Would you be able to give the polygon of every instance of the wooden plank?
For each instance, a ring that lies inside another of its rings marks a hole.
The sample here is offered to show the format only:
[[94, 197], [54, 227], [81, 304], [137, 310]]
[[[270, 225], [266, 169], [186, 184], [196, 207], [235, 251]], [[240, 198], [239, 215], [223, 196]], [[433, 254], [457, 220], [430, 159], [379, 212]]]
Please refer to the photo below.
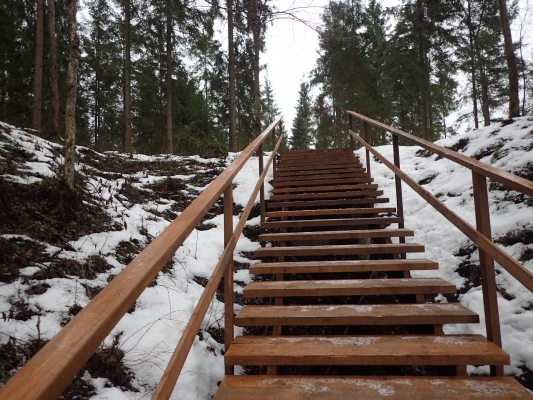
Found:
[[274, 183], [284, 182], [303, 181], [313, 180], [330, 179], [338, 179], [358, 177], [367, 177], [370, 175], [363, 171], [351, 172], [346, 172], [343, 169], [342, 172], [325, 174], [318, 174], [299, 176], [285, 176], [277, 177]]
[[351, 173], [363, 172], [366, 170], [362, 167], [355, 167], [351, 166], [343, 168], [335, 169], [321, 169], [317, 170], [295, 171], [284, 171], [277, 173], [276, 178], [281, 177], [296, 177], [300, 176], [302, 177], [312, 175], [330, 174], [341, 173], [346, 173], [350, 172]]
[[281, 172], [289, 172], [308, 171], [329, 169], [334, 170], [345, 169], [346, 167], [351, 168], [358, 168], [363, 167], [359, 160], [354, 162], [347, 162], [346, 164], [330, 165], [297, 165], [283, 168], [280, 163], [279, 167]]
[[372, 244], [350, 245], [318, 246], [303, 246], [281, 247], [259, 248], [254, 253], [254, 257], [300, 256], [323, 255], [344, 255], [367, 254], [386, 254], [405, 253], [424, 252], [424, 245], [408, 243], [400, 243], [398, 244]]
[[511, 377], [500, 378], [480, 377], [407, 377], [338, 376], [334, 377], [322, 376], [263, 376], [242, 375], [238, 376], [226, 376], [212, 400], [311, 400], [349, 400], [353, 399], [376, 400], [390, 399], [399, 400], [429, 400], [434, 399], [489, 400], [522, 400], [533, 399], [533, 395], [516, 380]]
[[328, 186], [305, 187], [293, 188], [284, 188], [272, 189], [272, 194], [295, 193], [304, 193], [309, 192], [313, 193], [320, 192], [327, 192], [349, 190], [356, 190], [377, 189], [378, 185], [376, 184], [369, 184], [374, 180], [371, 178], [358, 178], [359, 184], [350, 185]]
[[296, 241], [319, 240], [359, 239], [362, 238], [382, 238], [401, 237], [414, 236], [414, 231], [407, 229], [377, 229], [375, 230], [360, 230], [338, 231], [303, 232], [293, 233], [271, 233], [259, 235], [259, 241]]
[[391, 271], [428, 270], [434, 270], [438, 269], [438, 263], [430, 260], [420, 259], [412, 260], [398, 259], [396, 260], [360, 260], [338, 261], [318, 261], [296, 262], [258, 263], [250, 266], [249, 271], [252, 274], [269, 274], [292, 273], [328, 273], [351, 272]]
[[370, 208], [360, 208], [338, 209], [301, 210], [277, 211], [270, 211], [265, 213], [265, 216], [270, 218], [295, 217], [329, 216], [342, 215], [348, 215], [383, 214], [392, 213], [396, 211], [396, 208], [392, 207], [374, 207]]
[[384, 336], [281, 336], [274, 337], [260, 336], [238, 336], [223, 358], [226, 365], [504, 365], [509, 364], [510, 358], [508, 354], [481, 335], [388, 335]]
[[240, 326], [305, 325], [397, 325], [421, 325], [471, 323], [478, 323], [480, 318], [477, 314], [458, 303], [442, 304], [437, 303], [433, 304], [386, 304], [364, 305], [327, 305], [265, 306], [259, 305], [243, 306], [235, 318], [235, 325]]
[[383, 190], [365, 190], [363, 191], [351, 191], [328, 193], [329, 192], [319, 193], [291, 194], [287, 194], [281, 195], [274, 194], [270, 196], [270, 201], [285, 200], [302, 200], [325, 199], [336, 199], [359, 198], [370, 198], [383, 195]]
[[360, 199], [340, 199], [328, 200], [306, 201], [297, 201], [275, 202], [267, 202], [267, 208], [302, 208], [311, 209], [315, 207], [334, 206], [346, 206], [366, 204], [385, 203], [389, 202], [389, 198], [364, 198]]
[[344, 296], [367, 295], [398, 295], [413, 294], [456, 293], [456, 286], [440, 278], [399, 278], [397, 279], [362, 279], [330, 280], [296, 281], [270, 281], [250, 282], [243, 290], [243, 297], [289, 297], [312, 296]]
[[[367, 174], [361, 174], [361, 176], [349, 178], [337, 179], [333, 179], [309, 180], [285, 182], [273, 182], [274, 189], [273, 193], [278, 193], [274, 191], [275, 190], [284, 188], [291, 189], [295, 187], [322, 187], [326, 185], [340, 185], [353, 184], [371, 182], [374, 180]], [[287, 191], [293, 191], [292, 189]]]
[[397, 217], [377, 217], [375, 218], [360, 218], [338, 219], [328, 219], [306, 220], [276, 221], [268, 221], [263, 224], [263, 228], [297, 228], [323, 226], [351, 226], [382, 225], [384, 226], [403, 221], [403, 218]]

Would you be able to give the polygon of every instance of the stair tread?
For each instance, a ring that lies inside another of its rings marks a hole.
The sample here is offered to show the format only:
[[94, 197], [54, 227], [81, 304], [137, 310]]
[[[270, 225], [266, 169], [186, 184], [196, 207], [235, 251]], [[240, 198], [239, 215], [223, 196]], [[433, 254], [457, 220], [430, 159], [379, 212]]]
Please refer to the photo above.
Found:
[[404, 325], [437, 324], [479, 323], [479, 318], [477, 314], [458, 303], [443, 304], [435, 303], [428, 303], [424, 304], [386, 304], [364, 305], [301, 305], [287, 306], [255, 305], [243, 306], [235, 318], [235, 326], [268, 326], [291, 325]]
[[348, 199], [343, 198], [341, 199], [317, 200], [313, 201], [288, 201], [284, 202], [276, 201], [271, 201], [266, 204], [267, 208], [305, 208], [310, 209], [314, 207], [333, 206], [350, 206], [362, 204], [387, 203], [389, 202], [389, 198], [378, 198]]
[[364, 189], [366, 190], [331, 192], [326, 192], [318, 193], [314, 192], [297, 194], [273, 194], [269, 197], [271, 201], [290, 200], [301, 200], [334, 199], [361, 198], [374, 197], [383, 195], [383, 190], [368, 190]]
[[328, 178], [309, 180], [280, 181], [276, 180], [273, 183], [274, 188], [283, 188], [306, 187], [315, 187], [332, 185], [341, 184], [345, 185], [351, 183], [370, 182], [370, 176], [365, 173], [357, 174], [351, 177]]
[[351, 226], [374, 225], [389, 225], [393, 223], [399, 223], [403, 222], [403, 218], [399, 217], [393, 217], [381, 216], [383, 217], [365, 218], [323, 219], [309, 220], [272, 221], [267, 221], [262, 224], [263, 228], [295, 228], [319, 226]]
[[366, 244], [344, 245], [312, 246], [269, 247], [267, 248], [259, 248], [254, 252], [254, 256], [258, 258], [263, 257], [274, 257], [278, 255], [304, 256], [317, 255], [344, 255], [367, 254], [389, 254], [404, 253], [425, 252], [424, 246], [416, 243], [400, 243], [398, 244]]
[[237, 336], [225, 354], [225, 365], [421, 365], [507, 365], [510, 361], [509, 355], [496, 345], [481, 335], [366, 335], [362, 336]]
[[243, 290], [243, 297], [285, 297], [308, 296], [342, 296], [365, 295], [396, 295], [409, 294], [456, 293], [456, 286], [440, 278], [402, 278], [394, 279], [387, 278], [383, 279], [350, 279], [328, 280], [290, 281], [251, 281]]
[[391, 213], [396, 212], [396, 207], [370, 207], [368, 208], [359, 208], [337, 209], [302, 210], [274, 211], [265, 212], [265, 217], [270, 218], [284, 217], [315, 216], [320, 216], [325, 215], [330, 216], [335, 215], [368, 214]]
[[380, 400], [387, 398], [398, 400], [456, 399], [467, 400], [506, 400], [533, 399], [533, 395], [512, 377], [379, 377], [357, 376], [279, 376], [275, 375], [267, 376], [238, 375], [236, 376], [225, 376], [212, 400], [268, 400], [272, 399], [281, 400], [306, 400], [310, 399], [323, 400], [361, 399], [372, 400]]
[[294, 273], [319, 273], [342, 272], [388, 271], [425, 270], [433, 270], [438, 269], [438, 263], [427, 259], [399, 259], [397, 260], [360, 260], [338, 261], [313, 261], [291, 262], [265, 263], [258, 263], [250, 266], [249, 271], [252, 274]]
[[295, 177], [300, 176], [305, 177], [311, 175], [336, 174], [335, 173], [362, 172], [366, 170], [361, 166], [347, 166], [349, 167], [334, 169], [336, 168], [330, 169], [325, 168], [316, 170], [296, 171], [290, 171], [276, 170], [276, 179], [283, 177], [283, 178], [288, 177]]
[[355, 230], [333, 231], [308, 232], [286, 233], [271, 233], [258, 235], [259, 241], [293, 241], [316, 240], [331, 240], [348, 239], [371, 238], [382, 238], [401, 237], [414, 236], [414, 231], [407, 229], [376, 229], [372, 230]]
[[[379, 186], [376, 184], [370, 184], [373, 180], [373, 178], [356, 178], [349, 180], [352, 183], [359, 182], [359, 184], [347, 185], [336, 185], [332, 186], [330, 185], [314, 186], [291, 188], [278, 188], [272, 189], [272, 194], [287, 193], [304, 193], [308, 192], [312, 193], [333, 191], [346, 190], [356, 190], [371, 189], [375, 189]], [[345, 183], [348, 181], [343, 179], [341, 183]], [[327, 181], [326, 183], [335, 183], [332, 181]]]
[[305, 181], [311, 180], [338, 179], [344, 178], [359, 177], [367, 177], [370, 175], [362, 171], [355, 172], [354, 170], [350, 172], [342, 172], [336, 173], [322, 174], [290, 176], [283, 176], [276, 175], [276, 182], [282, 182]]

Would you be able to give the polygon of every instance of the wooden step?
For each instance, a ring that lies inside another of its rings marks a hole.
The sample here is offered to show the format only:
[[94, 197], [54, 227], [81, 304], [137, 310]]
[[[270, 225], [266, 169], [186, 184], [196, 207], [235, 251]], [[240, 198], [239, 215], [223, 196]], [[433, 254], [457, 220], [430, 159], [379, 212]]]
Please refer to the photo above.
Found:
[[353, 215], [380, 214], [384, 214], [396, 212], [396, 208], [392, 207], [370, 207], [366, 208], [333, 209], [305, 210], [274, 211], [265, 212], [265, 217], [268, 218], [297, 217], [330, 216], [341, 215]]
[[224, 356], [225, 365], [507, 365], [510, 361], [509, 355], [500, 348], [481, 335], [389, 335], [385, 336], [237, 336]]
[[327, 199], [331, 199], [366, 198], [371, 198], [383, 195], [383, 190], [364, 190], [337, 192], [310, 193], [298, 194], [273, 194], [269, 197], [271, 201], [290, 200], [306, 200]]
[[254, 253], [255, 258], [267, 257], [290, 256], [311, 256], [320, 255], [324, 256], [331, 255], [348, 255], [371, 254], [396, 254], [424, 252], [425, 250], [423, 245], [411, 243], [402, 243], [396, 244], [368, 244], [346, 245], [312, 246], [301, 246], [279, 247], [259, 248]]
[[278, 171], [281, 172], [290, 172], [305, 171], [322, 170], [326, 169], [333, 170], [341, 170], [347, 168], [356, 168], [363, 167], [359, 161], [348, 161], [342, 164], [318, 165], [293, 165], [285, 167], [283, 166], [283, 162], [279, 164]]
[[382, 216], [384, 217], [366, 218], [331, 219], [303, 220], [279, 221], [268, 221], [263, 223], [262, 227], [266, 229], [277, 228], [298, 228], [324, 226], [349, 226], [353, 227], [360, 226], [376, 225], [387, 226], [394, 223], [402, 223], [404, 218], [398, 217], [390, 217]]
[[345, 296], [398, 295], [421, 294], [452, 294], [456, 293], [456, 286], [440, 278], [399, 278], [397, 279], [365, 279], [333, 280], [287, 281], [258, 281], [250, 282], [243, 290], [243, 297], [290, 297], [313, 296]]
[[387, 198], [364, 198], [362, 199], [349, 199], [306, 201], [269, 202], [266, 204], [267, 208], [300, 208], [313, 209], [314, 207], [335, 206], [349, 206], [365, 204], [387, 203], [390, 200]]
[[533, 395], [512, 377], [395, 377], [341, 376], [275, 376], [242, 375], [230, 376], [226, 375], [222, 381], [218, 390], [212, 400], [311, 400], [347, 400], [351, 399], [372, 400], [428, 400], [437, 399], [456, 400], [506, 400], [533, 399]]
[[271, 233], [259, 235], [259, 242], [270, 241], [297, 241], [320, 240], [335, 240], [350, 239], [373, 238], [384, 238], [401, 237], [414, 236], [414, 231], [407, 229], [378, 229], [374, 230], [360, 230], [338, 231], [303, 232], [291, 233]]
[[292, 262], [262, 263], [252, 264], [248, 270], [251, 274], [310, 273], [336, 273], [386, 271], [434, 270], [438, 270], [438, 263], [433, 261], [422, 259], [415, 259], [411, 260], [403, 259], [395, 260], [360, 260], [338, 261], [322, 261]]
[[269, 306], [244, 306], [235, 318], [235, 326], [275, 326], [298, 325], [302, 326], [321, 325], [420, 325], [471, 323], [479, 323], [479, 316], [475, 313], [458, 303], [444, 304], [431, 304], [387, 304], [365, 305], [323, 305]]
[[346, 179], [358, 177], [367, 177], [370, 175], [362, 171], [352, 172], [344, 172], [344, 169], [342, 173], [319, 174], [300, 176], [276, 176], [276, 179], [274, 183], [301, 181], [325, 180], [326, 179]]
[[[289, 193], [303, 193], [332, 192], [336, 192], [344, 190], [366, 190], [377, 189], [378, 185], [365, 183], [364, 184], [354, 185], [324, 186], [312, 186], [293, 188], [286, 188], [272, 189], [272, 194]], [[365, 179], [370, 179], [368, 178], [355, 178], [350, 180], [350, 182], [360, 182]], [[347, 181], [341, 179], [339, 183], [343, 183]], [[336, 183], [332, 181], [328, 181], [331, 183]]]
[[279, 168], [276, 172], [276, 179], [288, 177], [305, 177], [311, 175], [335, 174], [338, 173], [346, 173], [351, 172], [349, 173], [365, 172], [365, 168], [361, 167], [348, 167], [340, 169], [322, 169], [318, 170], [296, 171], [280, 171]]
[[347, 157], [338, 156], [333, 157], [328, 157], [309, 159], [304, 159], [305, 163], [300, 160], [291, 160], [285, 159], [280, 162], [280, 167], [287, 168], [294, 168], [292, 167], [307, 169], [310, 165], [317, 166], [325, 166], [329, 167], [333, 165], [355, 165], [360, 164], [358, 160], [354, 157], [346, 156]]

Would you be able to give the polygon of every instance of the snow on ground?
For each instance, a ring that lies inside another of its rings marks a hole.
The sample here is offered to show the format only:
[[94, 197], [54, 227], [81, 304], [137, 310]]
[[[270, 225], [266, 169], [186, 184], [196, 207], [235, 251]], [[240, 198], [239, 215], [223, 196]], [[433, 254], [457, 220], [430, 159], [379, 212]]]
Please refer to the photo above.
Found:
[[[11, 335], [19, 340], [50, 339], [61, 329], [62, 322], [73, 304], [84, 306], [90, 301], [82, 286], [101, 287], [126, 266], [117, 258], [116, 250], [120, 243], [136, 240], [146, 245], [147, 235], [156, 236], [171, 222], [159, 216], [171, 210], [175, 200], [159, 199], [130, 205], [118, 191], [128, 183], [140, 190], [167, 177], [153, 174], [149, 170], [122, 175], [112, 180], [87, 174], [93, 167], [84, 165], [89, 187], [98, 190], [107, 207], [107, 212], [124, 230], [92, 233], [70, 242], [67, 250], [45, 244], [48, 253], [67, 259], [82, 261], [90, 256], [101, 255], [112, 268], [93, 279], [84, 279], [73, 276], [46, 280], [50, 287], [44, 294], [26, 294], [33, 282], [30, 276], [47, 265], [29, 265], [21, 271], [21, 277], [12, 283], [0, 283], [0, 312], [8, 313], [15, 299], [24, 299], [35, 311], [43, 309], [43, 317], [34, 316], [26, 321], [5, 318], [0, 321], [0, 344], [6, 343]], [[174, 255], [174, 267], [168, 272], [159, 274], [156, 285], [145, 290], [138, 300], [134, 311], [125, 315], [104, 342], [109, 347], [118, 337], [118, 345], [125, 353], [124, 364], [136, 374], [133, 384], [140, 392], [124, 391], [109, 386], [104, 378], [84, 377], [96, 387], [95, 399], [139, 399], [149, 397], [163, 372], [203, 289], [197, 278], [209, 278], [223, 250], [223, 215], [217, 215], [203, 224], [213, 224], [209, 230], [194, 230]], [[412, 241], [426, 245], [425, 257], [439, 262], [440, 270], [414, 273], [416, 277], [439, 276], [456, 284], [459, 289], [469, 282], [456, 271], [466, 257], [454, 255], [470, 241], [404, 183], [403, 190], [406, 227], [416, 231]], [[468, 156], [478, 156], [482, 161], [515, 173], [533, 164], [533, 118], [518, 118], [513, 124], [503, 127], [496, 125], [436, 142], [449, 147], [461, 140], [469, 142], [459, 151]], [[215, 392], [224, 372], [222, 346], [212, 337], [224, 327], [223, 306], [215, 297], [203, 322], [201, 338], [197, 336], [172, 397], [176, 399], [208, 399]], [[471, 176], [470, 171], [445, 159], [436, 160], [436, 156], [425, 157], [419, 153], [420, 148], [403, 146], [400, 151], [402, 168], [417, 181], [432, 177], [424, 186], [464, 219], [474, 225]], [[530, 309], [533, 302], [533, 295], [497, 266], [500, 273], [497, 277], [498, 284], [509, 296], [499, 298], [504, 349], [511, 354], [512, 365], [505, 369], [507, 373], [520, 374], [519, 365], [525, 365], [533, 371], [533, 313]], [[27, 185], [55, 176], [62, 161], [60, 146], [0, 122], [1, 135], [0, 148], [16, 145], [35, 156], [32, 160], [19, 167], [21, 174], [3, 174], [4, 179]], [[516, 193], [499, 190], [489, 192], [494, 238], [500, 238], [513, 231], [532, 228], [533, 210], [530, 200], [515, 202]], [[480, 287], [465, 289], [458, 300], [481, 315], [482, 324], [450, 325], [445, 327], [446, 333], [484, 333], [483, 311]], [[258, 173], [258, 160], [253, 156], [235, 178], [234, 202], [244, 208], [254, 187]], [[391, 202], [395, 203], [394, 174], [372, 158], [372, 175]], [[155, 162], [163, 160], [181, 162], [194, 161], [202, 166], [195, 173], [209, 171], [218, 160], [193, 157], [135, 155], [132, 161]], [[234, 254], [235, 261], [251, 263], [240, 253], [254, 251], [259, 245], [241, 236]], [[177, 172], [170, 177], [186, 182], [188, 188], [200, 193], [206, 186], [194, 186], [194, 173]], [[504, 249], [518, 258], [531, 245], [517, 243]], [[235, 272], [235, 280], [247, 283], [250, 278], [247, 270]], [[376, 147], [387, 158], [392, 159], [392, 146]], [[228, 165], [237, 155], [230, 154], [223, 165]], [[471, 368], [469, 372], [488, 372], [483, 368]], [[253, 225], [260, 223], [258, 216], [247, 223]], [[529, 260], [523, 264], [533, 270], [533, 261]], [[477, 255], [474, 251], [469, 261], [475, 263]], [[360, 149], [357, 153], [364, 160], [364, 152]], [[436, 301], [446, 301], [445, 297], [437, 296]], [[235, 291], [242, 292], [242, 287], [236, 284]], [[271, 186], [266, 184], [267, 197]], [[1, 235], [6, 239], [15, 235]], [[234, 227], [239, 220], [234, 216]]]
[[[93, 399], [138, 399], [150, 397], [168, 362], [203, 290], [194, 278], [209, 278], [223, 251], [223, 215], [217, 215], [203, 224], [214, 226], [207, 230], [194, 230], [174, 255], [174, 268], [167, 273], [160, 273], [155, 286], [147, 288], [137, 300], [134, 311], [125, 315], [103, 343], [110, 347], [118, 337], [118, 347], [125, 353], [124, 364], [135, 373], [134, 385], [140, 392], [124, 391], [109, 386], [103, 378], [92, 379], [88, 373], [84, 378], [95, 385], [97, 394]], [[162, 199], [138, 204], [128, 204], [118, 192], [130, 178], [137, 178], [130, 184], [139, 190], [168, 177], [151, 175], [149, 170], [130, 175], [124, 174], [114, 182], [96, 176], [88, 178], [88, 187], [99, 188], [100, 196], [107, 204], [107, 211], [124, 229], [119, 231], [97, 232], [70, 242], [70, 251], [45, 244], [49, 252], [66, 259], [82, 261], [93, 255], [101, 255], [113, 268], [97, 276], [95, 280], [72, 277], [48, 279], [46, 283], [51, 287], [41, 295], [27, 295], [27, 291], [34, 282], [27, 278], [46, 265], [29, 266], [21, 271], [21, 277], [11, 284], [0, 283], [0, 312], [8, 316], [14, 299], [23, 298], [34, 311], [42, 311], [42, 317], [34, 316], [26, 321], [7, 318], [0, 320], [0, 344], [5, 344], [11, 336], [20, 341], [36, 339], [50, 340], [61, 328], [62, 321], [74, 304], [84, 307], [89, 301], [83, 286], [102, 287], [126, 266], [116, 258], [115, 250], [120, 243], [135, 240], [146, 245], [147, 235], [156, 236], [170, 224], [169, 220], [156, 216], [171, 209], [174, 202]], [[202, 324], [202, 335], [196, 337], [173, 394], [172, 399], [210, 399], [224, 374], [223, 347], [209, 333], [219, 333], [224, 326], [223, 305], [215, 297]], [[17, 146], [32, 154], [38, 162], [28, 162], [18, 168], [20, 175], [3, 175], [6, 180], [29, 185], [39, 182], [45, 177], [54, 177], [63, 159], [57, 150], [62, 147], [0, 122], [3, 137], [0, 144], [5, 149]], [[258, 157], [252, 157], [235, 178], [234, 202], [245, 208], [258, 176]], [[205, 170], [210, 170], [209, 165], [221, 161], [217, 159], [203, 159], [197, 156], [191, 157], [134, 155], [134, 161], [192, 161], [206, 165]], [[254, 251], [259, 245], [241, 235], [234, 253], [235, 261], [251, 263], [239, 253]], [[235, 281], [248, 282], [250, 278], [247, 271], [238, 271]], [[195, 175], [176, 175], [170, 177], [187, 181]], [[223, 165], [227, 165], [238, 155], [231, 152]], [[206, 187], [187, 185], [200, 193]], [[242, 293], [242, 287], [235, 283], [235, 291]], [[259, 224], [259, 219], [255, 218], [248, 224]], [[237, 225], [239, 217], [234, 216], [233, 225]], [[16, 235], [0, 235], [7, 239]], [[273, 179], [270, 171], [266, 180]]]
[[[458, 251], [472, 242], [404, 182], [402, 188], [406, 229], [414, 229], [415, 237], [405, 240], [425, 245], [425, 254], [411, 254], [408, 258], [426, 258], [439, 262], [439, 271], [413, 271], [413, 277], [441, 277], [453, 283], [465, 293], [459, 296], [459, 302], [480, 315], [481, 324], [445, 325], [445, 333], [467, 333], [486, 334], [481, 287], [463, 288], [468, 281], [457, 273], [457, 269], [466, 257], [457, 255]], [[514, 123], [502, 127], [500, 123], [435, 142], [439, 146], [450, 147], [459, 143], [464, 145], [458, 152], [509, 172], [520, 173], [530, 179], [533, 175], [533, 117], [516, 118]], [[420, 146], [400, 146], [401, 169], [417, 182], [427, 180], [423, 186], [437, 197], [449, 208], [474, 227], [475, 221], [471, 171], [449, 160], [425, 153]], [[498, 292], [498, 297], [503, 347], [511, 356], [511, 366], [505, 368], [506, 373], [519, 375], [523, 372], [518, 367], [524, 364], [529, 370], [533, 369], [533, 313], [530, 309], [533, 304], [533, 294], [519, 283], [497, 264], [499, 274], [496, 278], [498, 286], [508, 294], [507, 299]], [[501, 238], [510, 233], [533, 229], [533, 205], [530, 198], [519, 198], [517, 191], [489, 190], [489, 198], [493, 239]], [[384, 164], [379, 162], [371, 155], [371, 172], [375, 182], [395, 206], [396, 202], [394, 175]], [[516, 259], [533, 247], [529, 244], [517, 243], [512, 246], [502, 248]], [[374, 148], [389, 160], [393, 160], [392, 145]], [[469, 373], [488, 373], [488, 367], [469, 367]], [[364, 163], [365, 151], [361, 149], [355, 152]], [[533, 272], [533, 259], [522, 263]], [[471, 255], [470, 263], [478, 262], [477, 251]], [[442, 295], [436, 301], [446, 301]]]

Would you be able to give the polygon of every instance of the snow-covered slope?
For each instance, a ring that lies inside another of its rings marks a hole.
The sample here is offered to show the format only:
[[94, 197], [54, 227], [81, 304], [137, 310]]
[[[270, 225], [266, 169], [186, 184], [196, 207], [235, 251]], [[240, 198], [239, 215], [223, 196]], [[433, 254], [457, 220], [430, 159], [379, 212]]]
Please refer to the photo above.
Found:
[[[483, 308], [481, 288], [468, 278], [475, 277], [478, 253], [473, 251], [472, 242], [408, 186], [404, 183], [402, 187], [404, 203], [405, 227], [415, 231], [415, 237], [407, 240], [425, 245], [426, 253], [412, 257], [425, 257], [439, 262], [441, 268], [437, 271], [413, 272], [415, 277], [439, 276], [456, 284], [460, 291], [459, 302], [481, 315], [481, 324], [459, 325], [445, 325], [445, 333], [485, 333]], [[503, 126], [496, 124], [438, 141], [438, 145], [454, 149], [465, 155], [529, 179], [533, 179], [533, 117], [516, 118], [513, 124]], [[471, 171], [457, 164], [414, 146], [401, 146], [400, 153], [402, 170], [436, 196], [448, 207], [475, 227], [475, 221]], [[498, 300], [504, 349], [511, 355], [511, 366], [506, 368], [506, 373], [521, 375], [523, 371], [519, 367], [524, 365], [533, 371], [533, 295], [504, 270], [497, 265]], [[533, 259], [532, 255], [533, 205], [532, 199], [507, 190], [499, 185], [489, 184], [489, 198], [493, 239], [504, 244], [513, 244], [502, 248], [515, 258], [523, 260], [523, 264], [533, 272]], [[371, 169], [372, 175], [392, 204], [396, 203], [394, 175], [385, 165], [376, 161], [372, 155]], [[389, 160], [393, 160], [392, 146], [383, 146], [375, 148]], [[488, 373], [488, 367], [475, 368], [470, 366], [469, 373]], [[364, 161], [364, 150], [359, 150], [355, 153]], [[442, 295], [435, 301], [447, 301]]]
[[[26, 235], [5, 233], [7, 228], [0, 231], [0, 241], [11, 249], [23, 248], [23, 254], [6, 260], [20, 263], [22, 268], [11, 269], [0, 259], [3, 276], [0, 286], [0, 345], [12, 344], [20, 349], [51, 339], [72, 316], [89, 302], [90, 297], [121, 271], [133, 256], [165, 228], [187, 203], [203, 190], [237, 154], [231, 154], [224, 160], [195, 157], [161, 156], [153, 157], [134, 155], [132, 159], [120, 154], [99, 154], [78, 146], [80, 161], [78, 170], [86, 190], [112, 220], [108, 223], [113, 229], [89, 233], [58, 247]], [[111, 382], [102, 377], [94, 378], [87, 372], [82, 379], [95, 387], [94, 399], [139, 399], [149, 397], [160, 378], [203, 290], [204, 278], [209, 278], [223, 250], [223, 219], [220, 206], [203, 223], [204, 229], [194, 231], [176, 253], [170, 266], [158, 275], [156, 284], [146, 289], [137, 301], [133, 310], [125, 315], [102, 345], [103, 352], [116, 351], [124, 359], [116, 367], [121, 374], [135, 375], [130, 384]], [[61, 146], [0, 122], [0, 189], [24, 190], [31, 185], [53, 185], [62, 161]], [[223, 338], [223, 305], [215, 298], [202, 324], [201, 333], [194, 342], [172, 398], [197, 400], [211, 398], [224, 374], [223, 346], [213, 338]], [[245, 206], [258, 176], [258, 160], [253, 156], [235, 179], [234, 203]], [[241, 253], [253, 251], [259, 246], [242, 235], [233, 256], [236, 261], [250, 263]], [[82, 276], [71, 273], [72, 269], [64, 268], [59, 276], [54, 270], [74, 261], [80, 269], [86, 268], [90, 272]], [[158, 185], [177, 185], [178, 189], [163, 198], [154, 189]], [[0, 365], [0, 377], [15, 373], [8, 359]], [[235, 274], [236, 281], [246, 282], [250, 279], [246, 269]], [[41, 260], [36, 260], [32, 251], [37, 245]], [[94, 270], [95, 260], [105, 267]], [[242, 292], [242, 287], [237, 282], [234, 290]], [[234, 227], [239, 219], [234, 216]], [[260, 222], [255, 218], [249, 224]], [[158, 164], [160, 169], [149, 167]]]

